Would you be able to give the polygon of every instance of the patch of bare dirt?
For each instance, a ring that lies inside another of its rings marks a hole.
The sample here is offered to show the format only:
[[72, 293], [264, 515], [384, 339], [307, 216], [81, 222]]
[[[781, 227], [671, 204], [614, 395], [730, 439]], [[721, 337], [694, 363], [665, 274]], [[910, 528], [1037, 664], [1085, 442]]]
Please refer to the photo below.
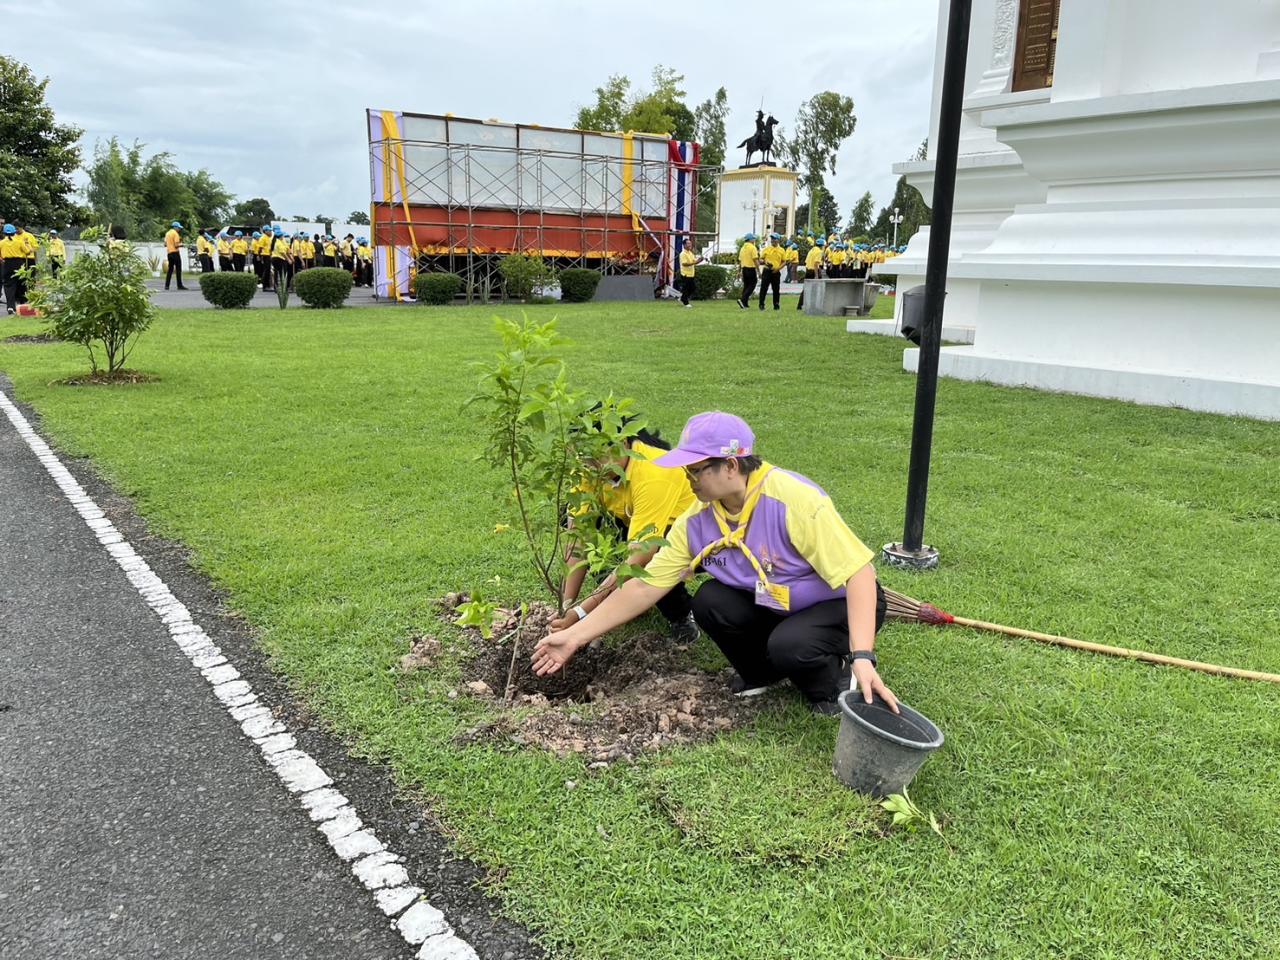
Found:
[[120, 369], [109, 375], [104, 370], [56, 381], [55, 384], [71, 386], [98, 385], [134, 384], [158, 382], [160, 378], [140, 371]]
[[61, 338], [47, 334], [18, 334], [7, 337], [3, 340], [4, 343], [23, 344], [40, 344], [59, 343], [66, 342]]
[[428, 668], [434, 664], [442, 652], [442, 644], [433, 634], [411, 638], [409, 652], [399, 659], [399, 668], [401, 672], [407, 673], [420, 669]]
[[[458, 739], [464, 743], [482, 742], [550, 750], [560, 756], [580, 754], [592, 765], [603, 765], [676, 745], [703, 742], [740, 725], [754, 714], [754, 705], [733, 697], [728, 690], [728, 669], [712, 674], [693, 665], [687, 650], [663, 635], [648, 633], [614, 646], [595, 644], [579, 651], [564, 669], [546, 678], [533, 674], [530, 657], [534, 645], [544, 635], [554, 611], [545, 604], [533, 604], [522, 626], [517, 611], [504, 611], [488, 642], [475, 631], [466, 631], [477, 652], [463, 667], [462, 692], [490, 702], [499, 712], [489, 720], [464, 732]], [[450, 594], [443, 605], [448, 613], [462, 600]]]

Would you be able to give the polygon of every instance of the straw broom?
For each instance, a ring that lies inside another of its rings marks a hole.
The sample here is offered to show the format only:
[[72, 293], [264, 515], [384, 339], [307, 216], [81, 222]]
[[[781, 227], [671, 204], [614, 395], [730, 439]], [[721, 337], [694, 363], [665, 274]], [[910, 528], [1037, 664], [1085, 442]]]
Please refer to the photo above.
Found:
[[1166, 656], [1139, 650], [1110, 646], [1027, 630], [953, 615], [932, 604], [920, 601], [884, 587], [886, 603], [886, 617], [938, 626], [953, 624], [1034, 640], [1038, 642], [1167, 666], [1177, 667], [1209, 674], [1280, 684], [1280, 675], [1230, 667]]

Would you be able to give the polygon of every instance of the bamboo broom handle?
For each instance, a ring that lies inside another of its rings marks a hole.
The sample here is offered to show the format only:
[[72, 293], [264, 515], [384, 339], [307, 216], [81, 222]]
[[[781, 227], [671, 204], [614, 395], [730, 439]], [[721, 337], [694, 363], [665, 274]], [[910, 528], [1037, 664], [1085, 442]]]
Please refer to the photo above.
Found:
[[1103, 645], [1055, 635], [1050, 635], [1003, 625], [955, 616], [954, 624], [1030, 639], [1044, 643], [1088, 651], [1101, 654], [1138, 660], [1168, 666], [1174, 666], [1210, 674], [1262, 681], [1280, 684], [1280, 675], [1217, 665], [1161, 655], [1139, 650]]

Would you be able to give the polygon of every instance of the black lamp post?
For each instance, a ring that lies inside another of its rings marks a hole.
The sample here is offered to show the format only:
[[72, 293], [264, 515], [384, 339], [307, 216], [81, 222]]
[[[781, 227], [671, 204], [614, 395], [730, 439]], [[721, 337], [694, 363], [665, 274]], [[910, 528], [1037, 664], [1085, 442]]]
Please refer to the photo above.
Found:
[[918, 363], [915, 407], [907, 491], [903, 542], [886, 544], [882, 549], [882, 558], [890, 564], [924, 570], [938, 566], [939, 551], [923, 543], [923, 536], [936, 396], [958, 147], [972, 0], [951, 0], [948, 19], [937, 144], [931, 145], [935, 161], [935, 177], [924, 296], [924, 319]]

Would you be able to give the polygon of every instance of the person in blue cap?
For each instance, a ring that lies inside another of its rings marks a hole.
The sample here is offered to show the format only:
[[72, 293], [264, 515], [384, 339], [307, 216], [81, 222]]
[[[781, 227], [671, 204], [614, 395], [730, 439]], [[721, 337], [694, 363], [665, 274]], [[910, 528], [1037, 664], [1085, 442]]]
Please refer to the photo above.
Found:
[[0, 282], [3, 286], [7, 315], [14, 315], [18, 303], [19, 271], [24, 265], [23, 260], [24, 254], [17, 236], [17, 230], [13, 223], [4, 223], [3, 231], [0, 235]]
[[791, 240], [785, 244], [785, 259], [784, 263], [786, 272], [785, 277], [786, 282], [793, 283], [797, 280], [797, 274], [799, 267], [799, 250], [797, 241]]
[[233, 238], [231, 246], [232, 256], [232, 269], [236, 272], [244, 272], [247, 258], [248, 248], [248, 243], [244, 238], [243, 230], [236, 230], [233, 234]]
[[785, 260], [785, 250], [780, 243], [780, 236], [776, 233], [771, 233], [767, 244], [760, 254], [763, 265], [760, 283], [758, 304], [761, 311], [765, 310], [766, 298], [770, 290], [772, 291], [773, 307], [775, 311], [780, 309], [780, 286], [782, 270]]
[[212, 254], [214, 249], [213, 239], [207, 230], [201, 230], [197, 236], [197, 254], [201, 267], [201, 273], [207, 273], [213, 272]]
[[167, 257], [167, 269], [164, 290], [169, 291], [171, 281], [176, 273], [178, 291], [188, 289], [183, 285], [182, 278], [181, 249], [181, 236], [180, 232], [183, 228], [182, 224], [175, 220], [165, 235], [165, 242]]
[[218, 235], [216, 243], [216, 249], [218, 256], [219, 266], [219, 270], [223, 272], [232, 272], [232, 264], [231, 238], [226, 230], [222, 230]]

